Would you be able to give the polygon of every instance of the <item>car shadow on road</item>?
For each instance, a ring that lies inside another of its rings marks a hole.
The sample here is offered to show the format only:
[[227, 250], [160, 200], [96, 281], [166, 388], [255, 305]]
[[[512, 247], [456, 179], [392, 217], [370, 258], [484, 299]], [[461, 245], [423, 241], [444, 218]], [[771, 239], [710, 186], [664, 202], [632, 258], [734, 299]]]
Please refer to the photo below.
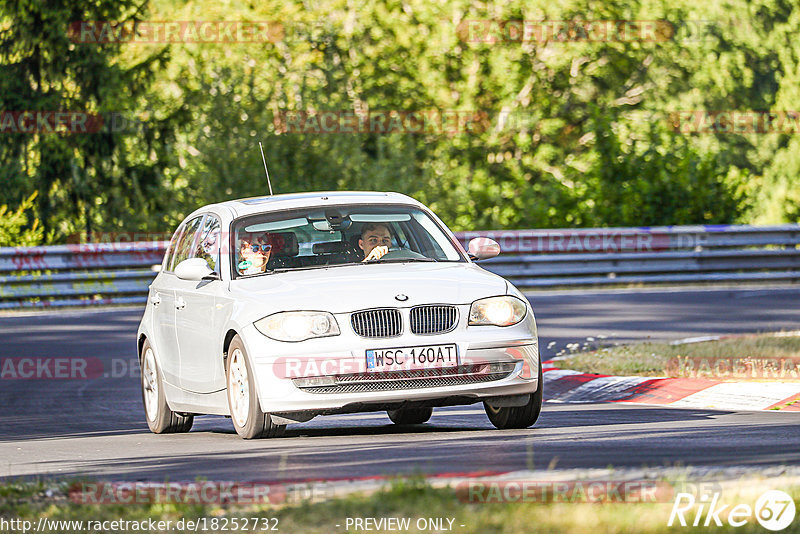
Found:
[[[346, 436], [421, 434], [485, 431], [496, 431], [488, 419], [482, 413], [468, 414], [450, 414], [445, 410], [435, 410], [432, 420], [425, 424], [400, 426], [388, 422], [388, 418], [376, 417], [361, 419], [354, 425], [352, 417], [320, 416], [307, 423], [289, 425], [283, 437], [274, 439]], [[708, 410], [664, 408], [654, 406], [626, 404], [624, 410], [614, 403], [593, 404], [545, 403], [539, 420], [533, 429], [636, 424], [641, 424], [642, 413], [650, 420], [659, 422], [698, 421], [717, 417], [734, 412]], [[87, 416], [87, 421], [68, 426], [60, 425], [50, 417], [42, 416], [38, 418], [40, 424], [15, 425], [10, 421], [0, 421], [0, 443], [33, 440], [60, 440], [64, 439], [148, 434], [145, 422], [127, 420], [97, 420]], [[229, 418], [218, 416], [202, 416], [196, 418], [191, 434], [226, 435], [237, 437]]]
[[[550, 403], [546, 402], [535, 428], [553, 428], [613, 425], [641, 424], [651, 422], [662, 423], [688, 421], [700, 421], [714, 419], [734, 412], [729, 411], [662, 407], [651, 405], [607, 403]], [[642, 422], [643, 417], [648, 420]]]
[[[223, 428], [204, 429], [185, 435], [126, 435], [114, 448], [118, 455], [93, 458], [87, 453], [66, 460], [62, 450], [36, 463], [38, 476], [99, 478], [104, 480], [191, 481], [200, 477], [208, 480], [273, 481], [298, 481], [426, 474], [566, 469], [711, 466], [715, 468], [733, 466], [800, 465], [800, 454], [795, 445], [800, 439], [800, 426], [791, 414], [736, 414], [718, 421], [721, 412], [614, 407], [598, 409], [562, 405], [559, 410], [546, 411], [533, 429], [497, 431], [484, 424], [477, 414], [471, 420], [445, 420], [403, 429], [376, 421], [366, 425], [344, 424], [338, 427], [292, 429], [285, 438], [245, 441]], [[92, 450], [85, 443], [80, 450]]]
[[59, 440], [77, 438], [122, 436], [127, 435], [140, 435], [147, 432], [147, 424], [143, 422], [139, 423], [117, 424], [110, 422], [103, 427], [93, 423], [90, 427], [78, 424], [63, 426], [48, 424], [26, 430], [22, 429], [16, 429], [7, 424], [0, 425], [0, 444], [29, 441], [52, 440]]

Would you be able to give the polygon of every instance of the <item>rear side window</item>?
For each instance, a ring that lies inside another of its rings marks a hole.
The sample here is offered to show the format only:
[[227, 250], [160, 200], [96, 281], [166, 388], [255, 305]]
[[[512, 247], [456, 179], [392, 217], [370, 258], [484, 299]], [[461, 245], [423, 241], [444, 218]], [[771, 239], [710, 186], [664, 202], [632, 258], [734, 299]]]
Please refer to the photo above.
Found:
[[171, 270], [171, 266], [177, 244], [182, 234], [183, 228], [181, 225], [175, 232], [172, 237], [170, 241], [166, 252], [165, 257], [162, 268], [166, 271]]
[[183, 232], [177, 243], [174, 254], [169, 269], [171, 272], [180, 262], [192, 257], [193, 248], [197, 235], [203, 216], [198, 216], [187, 223]]

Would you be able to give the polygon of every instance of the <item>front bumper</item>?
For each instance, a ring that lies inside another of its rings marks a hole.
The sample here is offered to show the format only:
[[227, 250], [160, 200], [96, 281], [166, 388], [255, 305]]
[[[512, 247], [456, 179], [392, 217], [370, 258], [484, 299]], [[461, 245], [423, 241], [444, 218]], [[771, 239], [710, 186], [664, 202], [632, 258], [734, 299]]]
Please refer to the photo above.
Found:
[[[253, 366], [262, 411], [273, 414], [293, 414], [304, 411], [311, 416], [315, 414], [386, 409], [406, 403], [426, 403], [431, 405], [466, 404], [493, 397], [531, 394], [540, 387], [538, 380], [539, 353], [535, 319], [530, 311], [523, 321], [511, 327], [467, 326], [468, 306], [459, 307], [459, 323], [453, 331], [436, 335], [417, 335], [406, 332], [397, 337], [374, 339], [358, 337], [349, 326], [349, 314], [335, 315], [341, 331], [339, 336], [289, 343], [279, 342], [266, 338], [250, 324], [241, 333]], [[457, 369], [437, 369], [425, 376], [409, 374], [395, 376], [368, 374], [363, 373], [367, 349], [457, 344], [461, 367]], [[297, 377], [330, 377], [324, 387], [304, 387]], [[312, 362], [308, 365], [293, 366], [287, 362]]]

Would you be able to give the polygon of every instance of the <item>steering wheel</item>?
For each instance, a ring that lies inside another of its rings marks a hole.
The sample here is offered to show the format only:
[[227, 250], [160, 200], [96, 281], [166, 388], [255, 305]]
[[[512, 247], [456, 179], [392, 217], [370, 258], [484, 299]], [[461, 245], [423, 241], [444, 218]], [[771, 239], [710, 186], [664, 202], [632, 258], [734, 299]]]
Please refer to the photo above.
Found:
[[379, 259], [409, 259], [426, 258], [426, 256], [416, 252], [406, 249], [400, 249], [394, 250], [388, 252], [383, 256]]

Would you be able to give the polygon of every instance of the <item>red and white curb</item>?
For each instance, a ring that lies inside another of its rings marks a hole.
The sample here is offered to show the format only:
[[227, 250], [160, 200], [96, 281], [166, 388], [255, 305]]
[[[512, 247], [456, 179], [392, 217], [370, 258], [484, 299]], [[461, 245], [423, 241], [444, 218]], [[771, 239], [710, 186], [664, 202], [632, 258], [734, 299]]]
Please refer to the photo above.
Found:
[[575, 371], [558, 369], [553, 366], [553, 360], [543, 361], [545, 399], [552, 402], [592, 403], [597, 402], [619, 402], [678, 407], [732, 410], [757, 410], [800, 411], [800, 382], [729, 382], [707, 379], [629, 377], [587, 374]]

